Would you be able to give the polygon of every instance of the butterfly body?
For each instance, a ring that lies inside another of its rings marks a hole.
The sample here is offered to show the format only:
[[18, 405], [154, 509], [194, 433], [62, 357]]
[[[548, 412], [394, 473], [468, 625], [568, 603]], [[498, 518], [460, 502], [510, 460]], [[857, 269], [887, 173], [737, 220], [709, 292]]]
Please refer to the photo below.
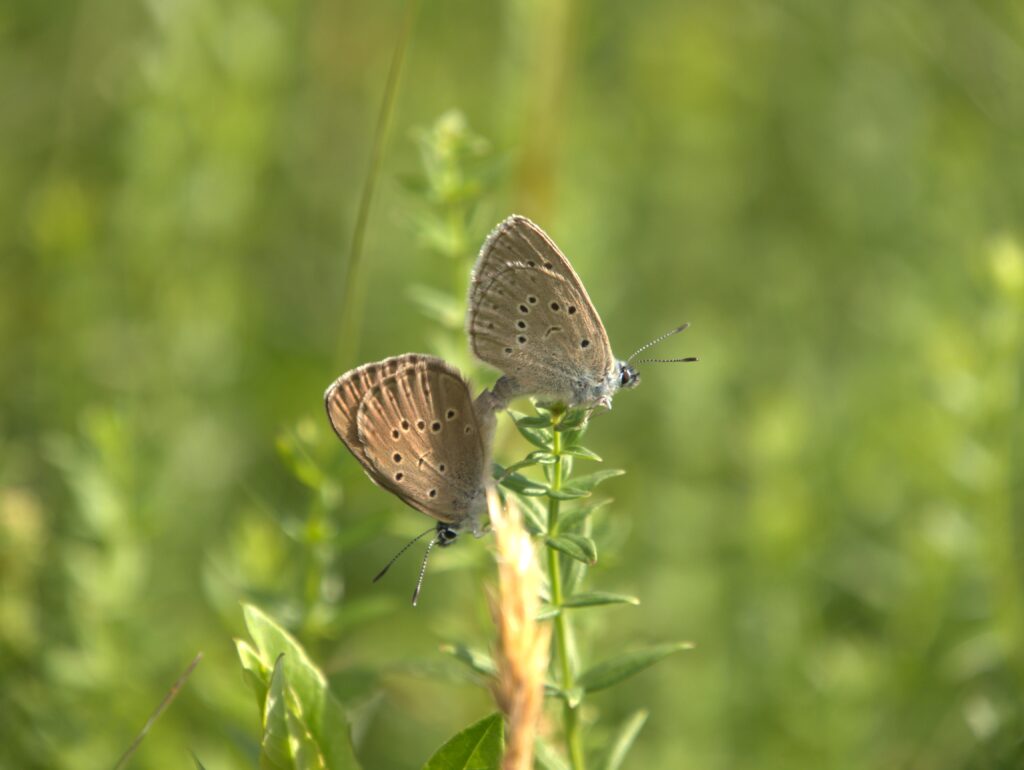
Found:
[[529, 394], [571, 406], [611, 406], [612, 398], [619, 389], [636, 385], [640, 379], [631, 365], [614, 357], [605, 328], [580, 279], [565, 256], [539, 227], [524, 217], [513, 214], [497, 226], [485, 241], [474, 269], [470, 293], [467, 326], [471, 347], [476, 357], [504, 372], [492, 391], [497, 399], [506, 402], [516, 396]]

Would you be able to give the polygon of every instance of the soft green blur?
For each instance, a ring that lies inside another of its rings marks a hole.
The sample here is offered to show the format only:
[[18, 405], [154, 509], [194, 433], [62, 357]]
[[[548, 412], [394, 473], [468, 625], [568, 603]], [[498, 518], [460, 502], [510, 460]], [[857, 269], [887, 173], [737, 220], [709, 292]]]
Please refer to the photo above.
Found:
[[[362, 333], [353, 347], [340, 344], [344, 273], [385, 80], [406, 3], [191, 0], [116, 3], [18, 0], [0, 6], [0, 671], [0, 767], [110, 768], [198, 650], [206, 657], [130, 763], [133, 768], [192, 767], [191, 751], [210, 769], [254, 766], [259, 718], [234, 651], [243, 600], [255, 602], [298, 633], [353, 713], [358, 752], [367, 769], [418, 767], [442, 741], [494, 707], [437, 648], [446, 641], [492, 644], [483, 585], [492, 580], [486, 541], [469, 541], [434, 555], [419, 608], [407, 606], [418, 557], [407, 556], [376, 586], [369, 580], [401, 543], [430, 523], [369, 483], [328, 429], [320, 394], [347, 366], [407, 351], [466, 353], [465, 344], [425, 318], [409, 287], [460, 288], [444, 248], [473, 252], [493, 223], [515, 210], [541, 223], [569, 255], [601, 312], [619, 356], [684, 320], [693, 328], [656, 349], [663, 356], [700, 355], [700, 364], [643, 366], [643, 384], [594, 421], [586, 443], [627, 475], [601, 488], [616, 499], [601, 522], [601, 563], [590, 572], [591, 588], [636, 593], [644, 603], [579, 615], [588, 660], [651, 641], [691, 639], [698, 647], [589, 700], [601, 711], [590, 745], [639, 706], [652, 712], [626, 767], [716, 770], [1017, 768], [1024, 762], [1024, 108], [1024, 3], [863, 0], [421, 1], [365, 240]], [[492, 149], [467, 243], [428, 244], [422, 220], [433, 204], [404, 179], [421, 171], [414, 132], [456, 107]], [[498, 459], [517, 460], [525, 447], [504, 436]]]

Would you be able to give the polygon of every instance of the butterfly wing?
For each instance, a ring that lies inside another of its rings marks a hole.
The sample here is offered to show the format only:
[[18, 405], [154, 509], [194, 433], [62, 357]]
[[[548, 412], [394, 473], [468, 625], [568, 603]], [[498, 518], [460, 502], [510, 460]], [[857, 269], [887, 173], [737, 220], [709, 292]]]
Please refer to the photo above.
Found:
[[411, 506], [444, 522], [456, 523], [474, 514], [482, 501], [485, 474], [488, 462], [486, 448], [467, 384], [458, 371], [439, 359], [424, 357], [412, 365], [403, 368], [372, 386], [361, 402], [357, 412], [356, 427], [371, 478]]
[[564, 396], [572, 392], [574, 382], [591, 384], [603, 381], [615, 368], [615, 360], [603, 323], [572, 266], [547, 235], [528, 219], [515, 214], [502, 222], [486, 240], [475, 267], [470, 292], [470, 305], [467, 326], [472, 350], [480, 359], [514, 378], [524, 391], [542, 395]]
[[335, 432], [353, 455], [363, 463], [363, 446], [359, 443], [356, 422], [356, 413], [361, 402], [367, 393], [384, 378], [391, 376], [403, 369], [423, 361], [427, 357], [416, 354], [407, 354], [389, 358], [379, 362], [369, 363], [353, 369], [339, 377], [325, 392], [325, 404], [328, 417]]

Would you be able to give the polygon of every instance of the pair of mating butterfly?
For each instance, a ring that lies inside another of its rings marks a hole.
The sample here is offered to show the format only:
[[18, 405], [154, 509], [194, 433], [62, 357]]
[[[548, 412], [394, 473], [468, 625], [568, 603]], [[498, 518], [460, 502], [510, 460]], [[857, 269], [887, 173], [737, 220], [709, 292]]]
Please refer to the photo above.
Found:
[[493, 230], [483, 245], [472, 275], [467, 325], [472, 351], [478, 358], [504, 372], [491, 390], [484, 390], [474, 403], [467, 382], [455, 368], [438, 358], [412, 353], [361, 366], [342, 375], [325, 391], [326, 410], [334, 430], [374, 482], [438, 522], [404, 547], [374, 579], [379, 579], [409, 546], [432, 531], [412, 599], [415, 606], [431, 548], [450, 545], [463, 529], [482, 535], [480, 518], [486, 507], [486, 486], [490, 477], [489, 458], [497, 411], [504, 409], [513, 397], [532, 395], [571, 406], [611, 406], [612, 396], [620, 389], [636, 386], [640, 378], [630, 362], [640, 351], [686, 328], [686, 324], [645, 345], [624, 362], [614, 357], [602, 321], [568, 260], [542, 230], [523, 216], [510, 216]]

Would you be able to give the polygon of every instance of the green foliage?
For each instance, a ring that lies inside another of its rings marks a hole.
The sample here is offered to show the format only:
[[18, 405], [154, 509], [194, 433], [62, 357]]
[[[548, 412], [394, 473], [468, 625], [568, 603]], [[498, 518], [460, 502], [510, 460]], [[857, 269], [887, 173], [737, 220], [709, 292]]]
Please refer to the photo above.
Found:
[[622, 765], [629, 750], [645, 724], [649, 715], [646, 710], [639, 710], [624, 720], [601, 765], [601, 770], [618, 770]]
[[262, 719], [262, 736], [260, 742], [260, 767], [296, 769], [322, 767], [341, 770], [360, 767], [352, 750], [349, 725], [341, 704], [331, 692], [324, 676], [295, 638], [254, 605], [245, 605], [243, 609], [247, 628], [253, 643], [236, 640], [239, 657], [247, 679], [256, 696]]
[[[540, 618], [554, 620], [552, 675], [547, 691], [563, 700], [565, 707], [563, 725], [566, 753], [573, 770], [584, 770], [586, 752], [583, 743], [579, 712], [585, 695], [615, 685], [647, 668], [674, 652], [693, 646], [688, 643], [656, 645], [648, 648], [615, 656], [580, 673], [581, 663], [578, 655], [571, 652], [576, 636], [565, 609], [581, 610], [624, 604], [639, 605], [639, 600], [634, 597], [603, 591], [576, 591], [584, 577], [585, 568], [598, 562], [597, 544], [590, 535], [592, 514], [602, 506], [598, 504], [579, 505], [575, 510], [562, 512], [562, 503], [586, 498], [599, 484], [623, 474], [622, 470], [608, 469], [571, 477], [571, 461], [573, 457], [600, 462], [600, 456], [580, 444], [586, 432], [590, 411], [583, 409], [566, 410], [557, 406], [538, 406], [536, 416], [508, 410], [521, 436], [543, 450], [530, 452], [525, 459], [509, 467], [517, 469], [540, 465], [544, 468], [545, 482], [536, 481], [498, 466], [494, 471], [499, 483], [520, 497], [532, 532], [541, 536], [550, 554], [548, 561], [549, 602], [541, 609]], [[621, 763], [642, 723], [620, 735], [608, 760]], [[533, 505], [540, 495], [548, 500], [546, 521]], [[562, 563], [565, 556], [572, 563]]]
[[453, 736], [436, 752], [424, 766], [422, 770], [497, 770], [501, 765], [501, 760], [504, 749], [504, 726], [501, 714], [495, 713], [473, 724]]
[[693, 648], [693, 644], [688, 642], [658, 645], [618, 655], [609, 660], [604, 661], [583, 672], [577, 680], [580, 687], [589, 692], [595, 692], [614, 685], [636, 674], [675, 652]]
[[[514, 210], [544, 225], [575, 264], [620, 356], [684, 320], [694, 326], [657, 352], [701, 355], [697, 366], [641, 365], [642, 383], [589, 423], [586, 446], [629, 473], [561, 506], [557, 533], [548, 532], [551, 451], [502, 428], [494, 458], [509, 468], [533, 449], [546, 453], [517, 471], [536, 493], [520, 499], [537, 538], [580, 533], [598, 544], [597, 569], [558, 553], [579, 670], [659, 640], [694, 639], [700, 655], [680, 655], [583, 700], [580, 716], [593, 769], [640, 707], [651, 714], [621, 768], [878, 770], [901, 767], [953, 770], [1018, 767], [1024, 710], [1024, 583], [1021, 578], [1024, 304], [1022, 21], [1019, 0], [966, 3], [788, 0], [784, 3], [507, 3], [461, 3], [456, 14], [424, 2], [412, 30], [363, 250], [364, 296], [360, 361], [413, 350], [442, 353], [484, 388], [495, 374], [471, 365], [458, 311], [474, 255], [490, 227]], [[391, 554], [430, 523], [369, 484], [326, 426], [319, 395], [339, 373], [344, 277], [387, 71], [407, 4], [183, 0], [171, 3], [5, 3], [0, 14], [0, 75], [5, 101], [0, 153], [0, 768], [110, 767], [198, 649], [205, 661], [131, 757], [136, 770], [190, 765], [252, 770], [262, 738], [230, 638], [240, 635], [239, 601], [255, 603], [293, 631], [346, 707], [359, 757], [367, 768], [418, 767], [449, 735], [488, 711], [490, 698], [438, 644], [490, 650], [485, 538], [434, 553], [421, 606], [407, 609], [417, 558], [406, 555], [378, 585], [370, 580]], [[538, 748], [538, 765], [563, 770], [560, 700], [551, 701], [554, 734]], [[569, 610], [569, 602], [603, 589], [642, 598], [642, 605]], [[573, 453], [581, 426], [561, 420], [563, 468], [590, 462]], [[421, 164], [421, 142], [437, 145], [415, 193], [395, 182]], [[437, 116], [455, 104], [465, 117], [439, 130]], [[430, 288], [434, 297], [411, 303], [412, 285]]]

